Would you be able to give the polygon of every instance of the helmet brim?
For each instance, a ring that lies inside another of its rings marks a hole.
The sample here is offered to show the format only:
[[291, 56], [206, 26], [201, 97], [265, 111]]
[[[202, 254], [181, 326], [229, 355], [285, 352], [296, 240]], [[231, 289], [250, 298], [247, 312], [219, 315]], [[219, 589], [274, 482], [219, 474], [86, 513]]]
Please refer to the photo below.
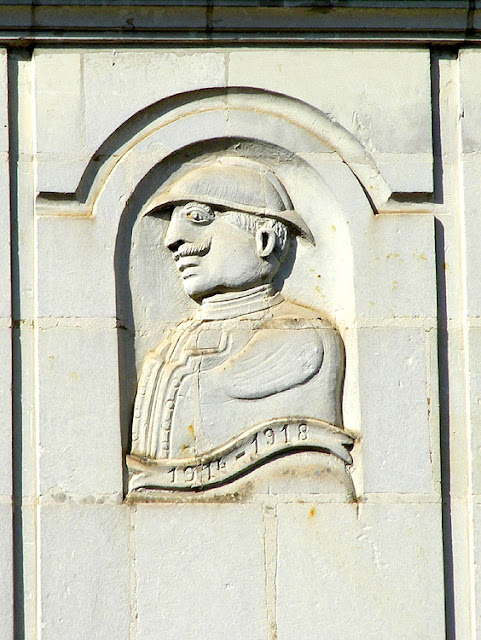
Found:
[[301, 236], [314, 245], [315, 241], [311, 231], [299, 214], [293, 209], [280, 211], [267, 209], [229, 201], [225, 199], [217, 199], [211, 196], [207, 197], [185, 193], [177, 193], [173, 194], [167, 191], [154, 197], [148, 204], [143, 214], [144, 216], [160, 214], [161, 213], [171, 211], [177, 206], [191, 202], [197, 202], [219, 208], [224, 211], [231, 210], [273, 219], [282, 222], [291, 228], [296, 234]]

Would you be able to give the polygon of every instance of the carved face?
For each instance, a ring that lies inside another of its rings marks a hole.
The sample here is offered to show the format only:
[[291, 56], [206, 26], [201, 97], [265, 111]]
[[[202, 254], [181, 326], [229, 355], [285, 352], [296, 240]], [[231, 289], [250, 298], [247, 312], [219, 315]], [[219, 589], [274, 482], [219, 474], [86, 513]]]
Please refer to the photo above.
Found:
[[211, 208], [201, 203], [191, 202], [174, 208], [164, 242], [172, 252], [177, 267], [181, 275], [186, 292], [191, 298], [200, 299], [220, 292], [244, 290], [271, 280], [273, 275], [272, 264], [272, 254], [275, 242], [270, 229], [261, 229], [254, 233], [238, 226], [229, 221], [229, 216], [221, 213], [213, 212]]

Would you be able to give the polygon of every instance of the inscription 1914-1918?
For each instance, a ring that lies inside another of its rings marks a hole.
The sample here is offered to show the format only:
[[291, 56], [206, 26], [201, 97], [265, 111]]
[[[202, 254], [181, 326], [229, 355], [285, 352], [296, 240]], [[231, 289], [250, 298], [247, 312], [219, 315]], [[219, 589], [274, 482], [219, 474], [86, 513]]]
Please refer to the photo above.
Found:
[[229, 442], [203, 455], [192, 458], [168, 459], [153, 461], [129, 457], [129, 466], [136, 469], [137, 475], [133, 477], [140, 487], [171, 489], [202, 489], [217, 486], [250, 470], [287, 451], [293, 452], [310, 450], [331, 453], [348, 465], [352, 462], [350, 452], [354, 440], [347, 432], [322, 421], [313, 419], [305, 420], [293, 418], [289, 420], [275, 420], [256, 426]]

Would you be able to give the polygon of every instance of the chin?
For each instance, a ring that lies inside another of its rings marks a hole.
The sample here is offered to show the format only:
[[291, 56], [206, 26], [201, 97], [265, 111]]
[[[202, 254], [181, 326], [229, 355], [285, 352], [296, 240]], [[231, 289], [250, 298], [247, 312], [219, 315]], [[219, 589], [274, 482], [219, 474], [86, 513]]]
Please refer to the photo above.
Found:
[[197, 302], [201, 302], [205, 298], [222, 293], [244, 291], [256, 286], [270, 282], [272, 279], [258, 278], [250, 280], [240, 278], [236, 281], [230, 282], [217, 283], [207, 282], [197, 274], [193, 274], [186, 278], [183, 282], [184, 289], [187, 295]]
[[187, 295], [197, 301], [199, 301], [206, 297], [212, 293], [210, 288], [206, 286], [199, 282], [195, 282], [196, 278], [195, 276], [191, 276], [183, 282], [184, 289]]

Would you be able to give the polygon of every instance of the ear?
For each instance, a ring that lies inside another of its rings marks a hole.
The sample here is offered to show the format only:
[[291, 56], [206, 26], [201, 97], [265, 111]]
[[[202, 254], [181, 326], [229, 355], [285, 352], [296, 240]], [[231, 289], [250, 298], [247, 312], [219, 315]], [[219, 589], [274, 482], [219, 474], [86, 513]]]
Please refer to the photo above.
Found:
[[261, 257], [266, 258], [273, 253], [275, 247], [276, 241], [276, 233], [270, 228], [263, 226], [257, 230], [255, 238], [258, 255]]

